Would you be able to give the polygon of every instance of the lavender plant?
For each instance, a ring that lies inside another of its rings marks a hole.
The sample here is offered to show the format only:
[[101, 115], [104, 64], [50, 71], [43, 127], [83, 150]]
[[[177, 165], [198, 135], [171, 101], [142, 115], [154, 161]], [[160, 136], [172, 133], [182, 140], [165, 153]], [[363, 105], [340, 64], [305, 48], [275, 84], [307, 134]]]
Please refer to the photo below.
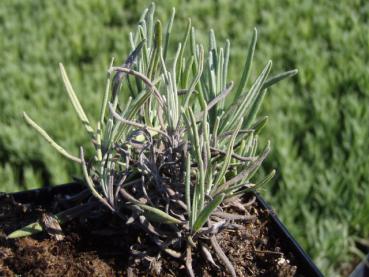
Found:
[[[248, 191], [267, 183], [273, 176], [275, 171], [270, 172], [265, 178], [256, 182], [252, 178], [270, 151], [269, 141], [262, 151], [258, 151], [258, 134], [267, 121], [267, 117], [255, 118], [268, 88], [281, 80], [296, 74], [297, 70], [286, 71], [268, 79], [272, 64], [269, 60], [251, 87], [247, 89], [258, 32], [254, 30], [240, 81], [234, 89], [234, 82], [228, 80], [228, 71], [230, 51], [230, 41], [226, 41], [223, 47], [219, 47], [213, 30], [209, 34], [209, 43], [206, 49], [196, 38], [196, 32], [189, 19], [183, 40], [177, 44], [174, 56], [170, 58], [171, 32], [175, 14], [174, 8], [164, 32], [160, 20], [154, 21], [154, 3], [142, 14], [136, 32], [129, 35], [132, 51], [122, 66], [114, 66], [114, 60], [111, 61], [99, 116], [95, 127], [89, 120], [80, 103], [62, 64], [60, 70], [69, 98], [95, 149], [94, 156], [87, 160], [82, 147], [78, 156], [70, 153], [57, 143], [24, 112], [24, 118], [46, 141], [65, 157], [81, 165], [87, 189], [77, 196], [91, 199], [53, 216], [60, 224], [104, 206], [128, 224], [135, 224], [146, 231], [160, 252], [164, 252], [175, 258], [182, 259], [190, 276], [194, 276], [191, 257], [194, 250], [200, 249], [214, 266], [218, 266], [214, 261], [214, 254], [232, 276], [236, 275], [233, 266], [217, 242], [216, 235], [226, 229], [238, 229], [241, 225], [235, 222], [248, 220], [253, 216], [227, 213], [225, 207], [242, 207], [241, 197]], [[44, 226], [40, 220], [10, 234], [8, 238], [15, 238], [43, 231]], [[128, 94], [122, 102], [121, 92]], [[214, 252], [209, 250], [209, 240]]]

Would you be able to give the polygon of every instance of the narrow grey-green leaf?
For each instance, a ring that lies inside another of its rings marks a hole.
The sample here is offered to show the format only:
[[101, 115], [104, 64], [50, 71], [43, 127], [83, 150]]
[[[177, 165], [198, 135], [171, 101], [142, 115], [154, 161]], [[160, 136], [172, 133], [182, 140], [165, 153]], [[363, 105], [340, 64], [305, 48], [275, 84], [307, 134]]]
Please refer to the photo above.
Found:
[[276, 171], [277, 170], [272, 170], [268, 175], [263, 178], [265, 179], [262, 179], [258, 184], [257, 182], [256, 188], [258, 188], [265, 185], [266, 184], [272, 180], [275, 175]]
[[243, 119], [241, 119], [237, 126], [235, 131], [233, 133], [229, 142], [225, 158], [224, 159], [222, 167], [214, 183], [215, 187], [217, 187], [226, 173], [228, 169], [232, 157], [235, 140], [242, 125]]
[[80, 155], [82, 167], [82, 169], [87, 185], [91, 192], [93, 196], [95, 196], [98, 200], [112, 211], [114, 211], [114, 210], [111, 206], [102, 196], [95, 188], [93, 181], [89, 175], [86, 163], [84, 159], [84, 152], [82, 146], [80, 149]]
[[194, 139], [192, 147], [194, 148], [194, 152], [196, 155], [199, 171], [199, 181], [197, 185], [199, 186], [199, 204], [198, 208], [202, 210], [204, 202], [205, 194], [205, 174], [206, 174], [204, 166], [204, 162], [202, 156], [202, 145], [204, 145], [202, 136], [202, 140], [200, 140], [199, 132], [198, 127], [196, 123], [195, 117], [191, 108], [188, 109], [189, 113], [190, 122]]
[[188, 94], [185, 101], [184, 108], [186, 110], [188, 106], [191, 95], [195, 89], [196, 86], [199, 82], [203, 72], [204, 64], [204, 51], [202, 46], [200, 44], [199, 49], [199, 55], [197, 56], [195, 52], [194, 57], [194, 58], [196, 66], [196, 73], [192, 82], [188, 90]]
[[250, 174], [260, 167], [260, 166], [270, 152], [270, 143], [269, 140], [264, 150], [260, 156], [248, 166], [238, 174], [238, 175], [227, 181], [219, 187], [218, 192], [220, 192], [241, 181], [245, 179], [250, 177]]
[[217, 55], [217, 44], [214, 30], [212, 29], [210, 29], [209, 34], [209, 49], [210, 51], [214, 51], [215, 54], [214, 59], [215, 57], [214, 63], [216, 63]]
[[24, 112], [23, 113], [23, 114], [25, 121], [39, 133], [45, 140], [61, 154], [65, 157], [69, 159], [78, 163], [81, 163], [81, 160], [77, 157], [69, 153], [62, 147], [53, 140], [44, 129], [43, 129], [36, 123]]
[[[177, 68], [179, 73], [181, 72], [182, 65], [184, 52], [186, 47], [187, 43], [191, 30], [191, 20], [192, 19], [188, 18], [188, 21], [186, 30], [184, 38], [182, 42], [182, 46], [181, 51], [179, 57], [179, 64]], [[177, 79], [177, 84], [182, 77], [181, 74], [178, 74]]]
[[153, 38], [154, 22], [155, 4], [156, 3], [152, 2], [149, 7], [149, 10], [145, 18], [145, 19], [147, 23], [147, 30], [148, 47], [151, 48], [153, 48], [152, 47], [151, 43], [153, 42]]
[[172, 13], [169, 21], [167, 25], [166, 30], [164, 46], [163, 52], [164, 60], [166, 60], [168, 48], [170, 36], [172, 28], [175, 15], [175, 8], [173, 8], [172, 11]]
[[[118, 100], [118, 94], [123, 77], [127, 75], [126, 73], [119, 71], [115, 73], [115, 74], [112, 81], [112, 98], [111, 102], [115, 104], [114, 105], [115, 107]], [[131, 69], [133, 66], [135, 62], [141, 51], [141, 50], [145, 43], [145, 40], [142, 40], [138, 45], [129, 55], [121, 67], [127, 68]]]
[[250, 109], [250, 105], [254, 102], [260, 92], [261, 88], [267, 77], [270, 71], [272, 64], [270, 60], [264, 68], [251, 88], [248, 94], [243, 98], [241, 102], [236, 103], [237, 108], [235, 110], [232, 105], [226, 113], [229, 119], [221, 126], [221, 131], [226, 131], [234, 127], [236, 123], [242, 117], [244, 117], [246, 112]]
[[283, 72], [272, 77], [266, 80], [262, 87], [262, 90], [266, 89], [269, 87], [282, 80], [293, 76], [297, 74], [298, 72], [298, 70], [296, 69], [288, 71], [284, 72]]
[[39, 233], [43, 231], [43, 228], [39, 221], [36, 221], [11, 233], [6, 237], [9, 239], [13, 239], [28, 236]]
[[[96, 204], [86, 203], [88, 204], [84, 204], [76, 206], [58, 213], [52, 216], [58, 221], [60, 225], [65, 223], [67, 222], [96, 207]], [[39, 221], [34, 221], [36, 222], [31, 223], [26, 226], [14, 231], [7, 236], [8, 239], [13, 239], [28, 236], [39, 233], [43, 231], [43, 228]]]
[[191, 155], [189, 152], [186, 159], [186, 163], [185, 182], [185, 196], [187, 208], [188, 217], [190, 222], [190, 225], [192, 225], [193, 219], [192, 220], [191, 205]]
[[94, 130], [91, 126], [89, 121], [81, 105], [73, 88], [68, 77], [64, 67], [63, 64], [59, 63], [59, 65], [63, 81], [69, 97], [74, 108], [83, 125], [84, 125], [87, 131], [90, 135], [92, 138], [94, 135]]
[[244, 127], [247, 128], [251, 127], [250, 126], [253, 122], [260, 108], [267, 90], [261, 90], [251, 105], [250, 109], [245, 119], [245, 123]]
[[249, 47], [247, 56], [242, 74], [242, 76], [238, 87], [235, 94], [235, 99], [239, 98], [247, 83], [250, 74], [250, 70], [252, 65], [253, 58], [257, 40], [257, 30], [258, 29], [254, 28], [252, 39]]
[[228, 75], [229, 56], [230, 54], [230, 41], [227, 39], [225, 44], [224, 53], [223, 74], [222, 87], [225, 87], [227, 83]]
[[[111, 83], [111, 73], [108, 69], [108, 72], [106, 84], [105, 90], [103, 98], [101, 105], [100, 112], [100, 125], [101, 127], [104, 123], [104, 119], [106, 110], [106, 108], [108, 101], [109, 94]], [[110, 69], [113, 65], [114, 61], [114, 58], [112, 58], [110, 64], [109, 69]]]
[[160, 54], [162, 47], [162, 27], [161, 23], [158, 19], [155, 24], [154, 40], [153, 51], [152, 49], [152, 54], [149, 65], [147, 77], [151, 80], [153, 79], [157, 70], [160, 58]]
[[161, 210], [150, 206], [145, 204], [137, 203], [138, 206], [142, 208], [145, 212], [145, 215], [152, 220], [160, 223], [171, 224], [181, 224], [182, 222]]
[[241, 189], [243, 187], [240, 185], [238, 185], [233, 188], [230, 189], [234, 191], [233, 193], [229, 195], [229, 197], [233, 197], [238, 195], [242, 195], [250, 191], [253, 191], [258, 189], [263, 186], [271, 180], [274, 176], [276, 171], [274, 170], [272, 170], [264, 179], [254, 186], [252, 187], [248, 187]]
[[259, 134], [266, 124], [267, 124], [268, 120], [268, 116], [264, 116], [264, 117], [255, 122], [251, 128], [252, 129], [254, 130], [255, 134], [255, 135]]
[[211, 214], [222, 202], [225, 196], [226, 195], [222, 193], [217, 195], [216, 195], [212, 201], [208, 203], [200, 213], [197, 218], [194, 224], [193, 229], [196, 232], [205, 224]]

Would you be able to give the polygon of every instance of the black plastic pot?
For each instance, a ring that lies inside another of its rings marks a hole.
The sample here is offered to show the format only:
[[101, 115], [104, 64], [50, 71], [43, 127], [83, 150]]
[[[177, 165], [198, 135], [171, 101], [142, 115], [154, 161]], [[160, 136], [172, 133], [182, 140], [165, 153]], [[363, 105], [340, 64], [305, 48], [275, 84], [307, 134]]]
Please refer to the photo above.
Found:
[[350, 277], [364, 277], [369, 276], [369, 254], [368, 254], [365, 260], [364, 260], [358, 265], [357, 266], [354, 270], [349, 276]]
[[286, 227], [279, 219], [273, 210], [267, 202], [258, 194], [256, 194], [257, 199], [262, 207], [270, 211], [270, 219], [274, 227], [275, 232], [279, 235], [286, 245], [294, 255], [298, 266], [297, 274], [304, 276], [324, 276], [313, 262], [310, 257], [302, 248], [289, 232]]
[[[301, 247], [288, 231], [287, 229], [279, 219], [273, 210], [259, 194], [256, 194], [257, 199], [261, 207], [269, 211], [270, 220], [272, 223], [274, 230], [289, 251], [294, 255], [296, 263], [298, 267], [297, 276], [307, 276], [312, 277], [319, 276], [323, 276], [311, 259], [304, 251]], [[72, 195], [80, 192], [84, 187], [78, 183], [71, 183], [62, 185], [26, 191], [14, 193], [12, 195], [17, 202], [24, 203], [31, 203], [39, 205], [47, 204], [56, 195]]]

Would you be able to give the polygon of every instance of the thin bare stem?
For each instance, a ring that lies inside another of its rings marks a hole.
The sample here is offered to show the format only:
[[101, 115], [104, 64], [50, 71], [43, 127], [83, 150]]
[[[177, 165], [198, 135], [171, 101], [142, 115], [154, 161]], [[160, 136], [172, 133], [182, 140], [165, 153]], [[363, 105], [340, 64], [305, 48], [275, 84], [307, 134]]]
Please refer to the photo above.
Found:
[[136, 77], [142, 80], [153, 92], [157, 99], [159, 104], [163, 109], [164, 105], [164, 100], [161, 95], [160, 93], [150, 79], [143, 74], [132, 69], [127, 68], [123, 67], [112, 67], [108, 70], [110, 71], [114, 71], [123, 72]]
[[91, 192], [98, 200], [112, 211], [114, 212], [114, 210], [113, 208], [106, 200], [95, 188], [95, 186], [91, 178], [88, 173], [87, 166], [84, 157], [84, 152], [82, 146], [80, 149], [80, 153], [82, 168], [86, 183], [91, 191]]
[[[231, 156], [236, 159], [242, 161], [254, 161], [255, 159], [255, 157], [244, 157], [239, 155], [235, 153], [232, 153]], [[216, 154], [226, 155], [226, 151], [224, 151], [220, 149], [214, 147], [210, 147], [210, 149], [214, 152], [212, 153], [218, 155]]]
[[187, 272], [190, 277], [195, 277], [195, 275], [192, 266], [192, 248], [190, 244], [187, 244], [186, 253], [186, 264], [185, 262]]
[[231, 91], [233, 87], [233, 81], [231, 81], [224, 90], [207, 104], [207, 106], [206, 110], [196, 114], [196, 116], [195, 116], [197, 121], [201, 120], [201, 117], [202, 119], [204, 113], [207, 112], [213, 108], [217, 103], [225, 98]]
[[219, 269], [219, 267], [215, 262], [210, 252], [204, 244], [203, 246], [202, 244], [201, 249], [206, 259], [215, 267]]
[[114, 118], [124, 123], [138, 128], [147, 129], [163, 135], [170, 139], [166, 132], [163, 131], [157, 128], [152, 127], [139, 123], [129, 120], [128, 120], [124, 118], [115, 111], [111, 103], [109, 103], [109, 107], [110, 111]]
[[245, 169], [241, 171], [238, 175], [229, 180], [220, 186], [217, 190], [217, 192], [223, 191], [224, 190], [228, 188], [232, 185], [248, 177], [250, 173], [256, 169], [258, 167], [259, 167], [264, 160], [266, 158], [270, 151], [269, 142], [263, 153], [249, 166]]
[[235, 270], [232, 264], [219, 245], [215, 236], [212, 236], [210, 239], [212, 245], [218, 257], [224, 264], [228, 271], [231, 275], [233, 277], [237, 277]]

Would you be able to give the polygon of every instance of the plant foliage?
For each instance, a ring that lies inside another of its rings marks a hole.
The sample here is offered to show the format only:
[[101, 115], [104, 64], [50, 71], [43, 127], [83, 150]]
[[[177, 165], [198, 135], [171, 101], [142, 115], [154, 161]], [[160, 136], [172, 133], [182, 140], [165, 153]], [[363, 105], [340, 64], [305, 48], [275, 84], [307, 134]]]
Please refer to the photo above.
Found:
[[[272, 88], [262, 107], [263, 113], [274, 115], [263, 131], [264, 137], [273, 139], [273, 150], [263, 167], [270, 169], [279, 168], [275, 185], [266, 187], [263, 195], [277, 211], [278, 215], [325, 275], [336, 276], [356, 258], [352, 251], [353, 241], [357, 237], [368, 238], [369, 232], [367, 185], [369, 180], [368, 146], [366, 142], [369, 132], [364, 123], [369, 120], [368, 97], [369, 78], [367, 61], [369, 57], [366, 35], [369, 31], [368, 3], [364, 1], [309, 1], [268, 0], [248, 1], [190, 1], [168, 0], [165, 5], [158, 6], [156, 12], [159, 18], [169, 17], [171, 6], [176, 6], [181, 15], [189, 15], [199, 30], [197, 34], [200, 41], [205, 41], [204, 31], [210, 26], [214, 27], [218, 38], [232, 38], [232, 48], [228, 75], [234, 82], [239, 80], [251, 37], [244, 26], [257, 26], [265, 43], [257, 44], [249, 79], [254, 80], [255, 75], [268, 57], [274, 60], [272, 72], [299, 65], [299, 75], [288, 82], [282, 82]], [[64, 87], [55, 69], [59, 60], [63, 62], [87, 115], [97, 115], [100, 109], [105, 75], [100, 73], [102, 68], [108, 67], [111, 55], [118, 57], [123, 53], [128, 53], [129, 43], [126, 35], [136, 23], [141, 9], [147, 5], [147, 1], [110, 0], [109, 4], [100, 0], [31, 1], [2, 0], [0, 10], [1, 49], [0, 92], [0, 161], [1, 191], [11, 192], [67, 182], [73, 177], [81, 174], [80, 166], [51, 151], [49, 145], [34, 137], [34, 131], [24, 123], [20, 111], [24, 110], [71, 153], [78, 153], [78, 145], [86, 145], [87, 139], [67, 97], [63, 97]], [[171, 34], [172, 41], [182, 40], [183, 34], [175, 30], [186, 30], [187, 21], [177, 18]], [[90, 116], [93, 126], [98, 117]], [[87, 157], [93, 153], [86, 147]]]
[[[155, 5], [153, 3], [142, 15], [135, 32], [129, 36], [132, 52], [121, 66], [116, 66], [113, 59], [108, 70], [105, 93], [102, 98], [100, 112], [95, 126], [85, 113], [64, 67], [60, 64], [61, 75], [70, 101], [93, 146], [94, 154], [88, 159], [82, 146], [79, 155], [70, 153], [59, 144], [24, 112], [24, 118], [45, 140], [61, 154], [81, 166], [88, 192], [95, 201], [63, 212], [53, 217], [61, 223], [92, 209], [99, 203], [129, 223], [141, 225], [152, 237], [159, 249], [175, 257], [181, 256], [181, 246], [186, 245], [186, 267], [189, 275], [194, 276], [190, 261], [193, 247], [198, 244], [205, 248], [204, 240], [210, 240], [216, 255], [226, 266], [230, 274], [234, 275], [234, 268], [224, 254], [216, 241], [215, 235], [226, 228], [240, 228], [232, 222], [233, 216], [223, 211], [224, 206], [239, 205], [241, 196], [246, 192], [266, 183], [274, 176], [274, 170], [262, 180], [255, 181], [253, 177], [270, 151], [269, 142], [259, 151], [258, 134], [267, 121], [266, 117], [256, 117], [263, 99], [269, 87], [281, 80], [296, 74], [298, 70], [292, 70], [270, 77], [272, 62], [268, 61], [252, 84], [248, 84], [257, 38], [257, 30], [255, 29], [248, 49], [240, 82], [234, 87], [234, 82], [228, 80], [230, 45], [228, 39], [222, 45], [217, 41], [214, 30], [209, 31], [209, 42], [206, 47], [198, 41], [195, 29], [189, 19], [182, 39], [178, 44], [171, 41], [171, 32], [175, 14], [174, 8], [169, 21], [163, 26], [160, 20], [154, 20]], [[42, 225], [36, 222], [10, 234], [10, 239], [42, 231]], [[248, 220], [247, 216], [239, 216], [237, 220]], [[175, 47], [174, 56], [170, 50], [174, 43]]]

